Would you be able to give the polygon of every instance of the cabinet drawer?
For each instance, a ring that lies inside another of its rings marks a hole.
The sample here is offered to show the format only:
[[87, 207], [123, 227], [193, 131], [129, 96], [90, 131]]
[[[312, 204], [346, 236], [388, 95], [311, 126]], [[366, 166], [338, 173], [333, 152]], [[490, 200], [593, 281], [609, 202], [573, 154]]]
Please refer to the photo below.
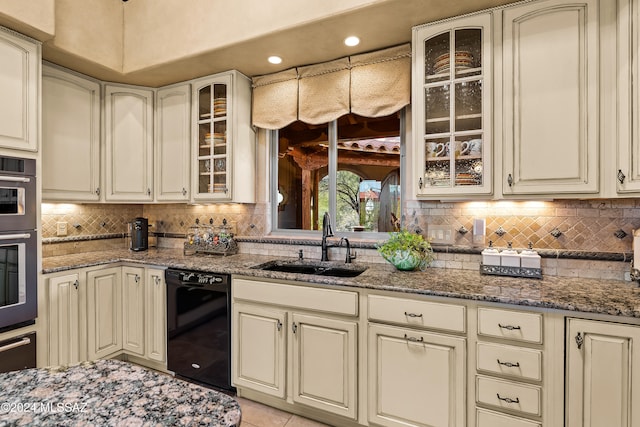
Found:
[[477, 369], [480, 371], [485, 371], [497, 374], [518, 377], [538, 381], [542, 380], [541, 372], [542, 370], [542, 352], [538, 350], [517, 347], [505, 345], [479, 342], [477, 345]]
[[476, 426], [479, 427], [542, 427], [540, 423], [494, 412], [481, 409], [477, 409], [476, 414]]
[[483, 335], [502, 338], [519, 341], [542, 344], [542, 314], [519, 312], [506, 310], [483, 308], [478, 308], [478, 334]]
[[310, 287], [303, 285], [290, 285], [254, 280], [234, 278], [231, 286], [233, 299], [243, 300], [311, 310], [344, 315], [358, 316], [358, 293], [354, 292]]
[[406, 299], [374, 295], [368, 296], [369, 320], [373, 321], [386, 322], [422, 328], [430, 328], [456, 332], [465, 332], [465, 307], [456, 305]]
[[480, 376], [476, 378], [476, 402], [500, 408], [519, 412], [530, 415], [541, 416], [541, 387]]

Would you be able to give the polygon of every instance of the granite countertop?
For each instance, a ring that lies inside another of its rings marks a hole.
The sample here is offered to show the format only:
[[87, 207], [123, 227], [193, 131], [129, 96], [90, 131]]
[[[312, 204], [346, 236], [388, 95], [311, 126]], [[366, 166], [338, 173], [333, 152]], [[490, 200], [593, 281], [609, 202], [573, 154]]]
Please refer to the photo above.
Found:
[[86, 362], [68, 367], [30, 369], [0, 374], [2, 393], [0, 397], [0, 426], [31, 425], [54, 426], [142, 426], [173, 425], [239, 426], [241, 415], [239, 403], [225, 394], [125, 362], [114, 360], [100, 360], [93, 362]]
[[275, 259], [292, 260], [296, 258], [242, 254], [227, 256], [204, 255], [186, 256], [179, 249], [153, 249], [143, 252], [134, 252], [124, 249], [118, 250], [43, 258], [43, 273], [50, 273], [117, 262], [138, 263], [148, 265], [278, 279], [302, 281], [320, 285], [352, 287], [481, 301], [505, 303], [518, 305], [640, 318], [640, 288], [634, 283], [609, 280], [547, 276], [543, 280], [482, 275], [477, 271], [431, 268], [423, 272], [400, 272], [389, 264], [355, 264], [369, 266], [365, 272], [354, 278], [332, 277], [258, 270], [250, 268]]

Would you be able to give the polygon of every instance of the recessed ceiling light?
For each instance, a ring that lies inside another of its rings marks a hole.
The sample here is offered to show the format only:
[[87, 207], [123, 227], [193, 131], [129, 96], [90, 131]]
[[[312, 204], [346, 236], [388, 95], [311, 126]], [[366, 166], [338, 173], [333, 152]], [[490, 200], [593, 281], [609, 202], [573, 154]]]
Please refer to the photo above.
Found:
[[268, 59], [268, 61], [272, 64], [279, 64], [282, 62], [282, 58], [278, 56], [270, 56]]
[[350, 46], [355, 46], [359, 44], [360, 43], [360, 39], [358, 37], [354, 36], [348, 36], [344, 41], [345, 45]]

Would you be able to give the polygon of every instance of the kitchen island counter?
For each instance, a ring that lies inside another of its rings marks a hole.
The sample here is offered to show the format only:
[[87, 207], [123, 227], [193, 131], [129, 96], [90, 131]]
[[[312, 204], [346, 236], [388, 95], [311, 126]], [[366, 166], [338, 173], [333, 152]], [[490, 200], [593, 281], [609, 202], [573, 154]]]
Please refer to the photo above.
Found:
[[294, 261], [296, 259], [261, 255], [243, 254], [229, 256], [201, 255], [184, 256], [180, 249], [152, 249], [142, 252], [134, 252], [127, 250], [116, 250], [43, 258], [43, 270], [44, 274], [119, 262], [184, 269], [188, 269], [272, 279], [303, 282], [318, 285], [350, 287], [480, 301], [512, 304], [526, 306], [640, 318], [640, 289], [635, 282], [569, 277], [546, 276], [542, 279], [535, 279], [482, 275], [478, 271], [434, 268], [428, 269], [424, 272], [400, 272], [389, 264], [357, 263], [368, 267], [365, 272], [354, 278], [336, 277], [268, 271], [252, 268], [260, 264], [277, 259]]
[[182, 425], [239, 426], [241, 416], [239, 402], [227, 395], [128, 363], [115, 360], [98, 360], [94, 362], [84, 362], [73, 366], [23, 370], [0, 374], [0, 383], [2, 387], [2, 397], [0, 401], [0, 425], [103, 426], [138, 425]]

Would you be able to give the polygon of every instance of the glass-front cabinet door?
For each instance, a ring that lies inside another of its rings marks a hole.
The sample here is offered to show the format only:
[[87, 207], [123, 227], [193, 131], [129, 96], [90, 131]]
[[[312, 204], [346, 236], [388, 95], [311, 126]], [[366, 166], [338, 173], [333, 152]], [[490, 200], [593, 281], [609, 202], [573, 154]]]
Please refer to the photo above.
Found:
[[241, 203], [255, 203], [255, 135], [251, 122], [251, 80], [237, 71], [233, 70], [192, 81], [192, 110], [193, 124], [192, 131], [191, 202], [197, 203], [204, 202], [229, 201]]
[[424, 197], [466, 194], [492, 194], [491, 160], [492, 156], [491, 119], [492, 115], [491, 94], [491, 31], [492, 13], [486, 13], [464, 18], [413, 28], [413, 56], [414, 64], [413, 87], [413, 122], [417, 179], [417, 195]]
[[197, 122], [198, 127], [197, 136], [198, 140], [197, 153], [197, 177], [196, 194], [205, 195], [212, 198], [227, 198], [230, 188], [228, 169], [228, 163], [230, 151], [228, 148], [231, 143], [228, 132], [230, 112], [228, 101], [229, 95], [229, 84], [224, 79], [219, 82], [213, 82], [197, 88], [197, 95], [195, 99], [198, 113]]

